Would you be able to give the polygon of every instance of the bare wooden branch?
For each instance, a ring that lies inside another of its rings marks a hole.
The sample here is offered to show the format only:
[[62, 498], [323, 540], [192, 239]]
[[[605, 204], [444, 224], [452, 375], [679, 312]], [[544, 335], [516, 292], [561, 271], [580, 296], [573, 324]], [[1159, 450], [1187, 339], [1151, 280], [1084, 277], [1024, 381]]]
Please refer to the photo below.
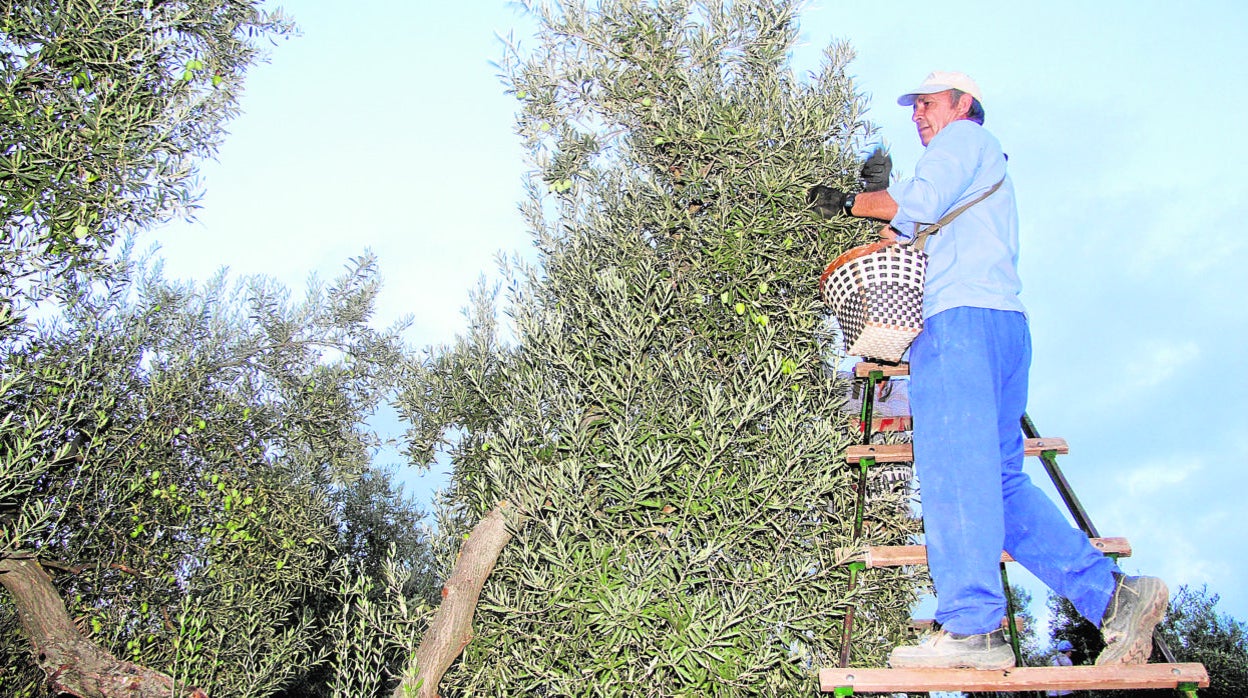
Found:
[[452, 574], [442, 589], [442, 601], [419, 645], [413, 664], [393, 694], [394, 698], [406, 698], [411, 695], [421, 698], [435, 698], [440, 679], [472, 638], [472, 620], [484, 583], [494, 567], [501, 552], [514, 535], [507, 521], [510, 511], [514, 516], [514, 508], [509, 508], [508, 502], [501, 502], [476, 525], [464, 542]]
[[12, 595], [22, 628], [31, 644], [32, 654], [38, 666], [43, 670], [56, 693], [85, 698], [168, 698], [175, 695], [190, 698], [207, 698], [205, 693], [197, 689], [176, 685], [172, 677], [151, 669], [119, 659], [82, 635], [71, 619], [61, 598], [46, 572], [33, 558], [0, 558], [0, 584]]
[[[81, 574], [88, 570], [97, 569], [98, 565], [73, 565], [64, 562], [38, 558], [39, 563], [42, 567], [73, 575]], [[120, 571], [131, 576], [138, 577], [142, 575], [136, 570], [123, 564], [117, 563], [111, 563], [105, 568]]]

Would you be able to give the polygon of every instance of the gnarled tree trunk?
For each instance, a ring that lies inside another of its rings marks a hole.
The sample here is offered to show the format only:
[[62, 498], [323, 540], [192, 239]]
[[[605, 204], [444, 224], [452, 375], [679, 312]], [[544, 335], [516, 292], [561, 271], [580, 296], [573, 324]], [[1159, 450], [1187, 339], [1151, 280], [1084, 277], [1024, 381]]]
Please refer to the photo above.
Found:
[[145, 667], [118, 659], [82, 635], [69, 616], [64, 603], [48, 575], [33, 557], [0, 557], [0, 583], [13, 597], [22, 627], [30, 641], [34, 659], [47, 675], [51, 685], [58, 692], [82, 698], [168, 698], [173, 695], [191, 698], [208, 698], [198, 689], [177, 686], [172, 677]]

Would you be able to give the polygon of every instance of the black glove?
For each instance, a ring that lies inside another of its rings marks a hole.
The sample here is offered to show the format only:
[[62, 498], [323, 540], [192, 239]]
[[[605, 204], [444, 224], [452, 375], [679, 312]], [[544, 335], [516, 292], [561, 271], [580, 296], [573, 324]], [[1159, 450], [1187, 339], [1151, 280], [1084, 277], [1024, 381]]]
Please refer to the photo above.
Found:
[[817, 185], [808, 189], [807, 196], [808, 207], [823, 218], [831, 218], [845, 214], [845, 200], [849, 193], [822, 185]]
[[866, 160], [860, 172], [860, 176], [864, 186], [863, 191], [868, 192], [881, 191], [887, 189], [890, 180], [892, 167], [891, 157], [883, 147], [877, 147]]

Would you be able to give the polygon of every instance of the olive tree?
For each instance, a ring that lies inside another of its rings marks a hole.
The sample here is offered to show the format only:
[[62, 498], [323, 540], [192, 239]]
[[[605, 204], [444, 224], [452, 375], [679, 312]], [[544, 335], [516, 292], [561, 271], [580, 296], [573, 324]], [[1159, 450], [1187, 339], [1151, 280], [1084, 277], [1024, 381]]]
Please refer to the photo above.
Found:
[[920, 578], [896, 571], [867, 570], [853, 586], [847, 562], [859, 545], [904, 543], [918, 528], [896, 496], [871, 507], [861, 539], [854, 536], [854, 475], [844, 464], [842, 451], [860, 435], [843, 408], [847, 386], [832, 371], [839, 349], [815, 287], [822, 265], [872, 233], [862, 222], [816, 220], [806, 209], [805, 192], [813, 183], [853, 184], [871, 128], [847, 68], [852, 53], [843, 43], [829, 46], [817, 73], [799, 78], [788, 63], [798, 30], [796, 2], [574, 1], [529, 6], [541, 22], [532, 51], [510, 50], [502, 66], [532, 167], [525, 212], [538, 260], [505, 263], [507, 326], [500, 326], [494, 292], [478, 292], [466, 334], [411, 367], [400, 402], [412, 424], [410, 457], [424, 463], [445, 452], [455, 466], [442, 513], [443, 602], [400, 691], [448, 695], [744, 695], [815, 691], [814, 670], [837, 662], [846, 609], [857, 608], [852, 661], [876, 665], [901, 633]]
[[40, 297], [55, 289], [67, 273], [86, 270], [101, 271], [106, 254], [122, 232], [145, 227], [188, 211], [197, 195], [194, 178], [198, 159], [213, 154], [223, 134], [223, 123], [233, 115], [246, 70], [260, 58], [264, 43], [294, 30], [279, 12], [265, 10], [260, 0], [93, 0], [4, 0], [0, 2], [0, 223], [0, 309], [11, 322], [14, 301]]
[[[249, 67], [262, 58], [265, 43], [294, 33], [293, 24], [259, 0], [0, 0], [0, 489], [0, 655], [0, 691], [7, 695], [179, 695], [372, 695], [385, 690], [421, 620], [430, 582], [419, 510], [398, 492], [387, 473], [370, 467], [377, 436], [365, 423], [389, 389], [391, 368], [403, 360], [395, 330], [379, 333], [368, 323], [378, 284], [372, 258], [360, 259], [335, 287], [314, 287], [300, 304], [271, 282], [257, 279], [233, 289], [221, 277], [202, 286], [164, 282], [153, 265], [137, 265], [119, 245], [126, 235], [189, 213], [196, 204], [196, 165], [219, 145]], [[40, 329], [23, 317], [35, 303], [52, 320]]]
[[[0, 368], [4, 389], [0, 432], [0, 582], [9, 593], [0, 603], [1, 647], [14, 670], [0, 675], [4, 695], [42, 695], [45, 689], [77, 695], [167, 696], [196, 687], [215, 696], [269, 696], [302, 685], [301, 695], [370, 695], [353, 676], [367, 674], [381, 691], [420, 626], [426, 592], [412, 585], [427, 573], [418, 511], [370, 466], [380, 436], [366, 422], [390, 390], [393, 369], [406, 353], [396, 329], [374, 330], [369, 324], [378, 286], [374, 259], [365, 256], [332, 285], [314, 284], [299, 302], [273, 282], [255, 278], [232, 288], [222, 276], [202, 286], [172, 283], [123, 261], [120, 278], [84, 291], [55, 322], [5, 352]], [[405, 529], [398, 533], [360, 513], [362, 506]], [[367, 637], [346, 630], [362, 624], [370, 628]]]

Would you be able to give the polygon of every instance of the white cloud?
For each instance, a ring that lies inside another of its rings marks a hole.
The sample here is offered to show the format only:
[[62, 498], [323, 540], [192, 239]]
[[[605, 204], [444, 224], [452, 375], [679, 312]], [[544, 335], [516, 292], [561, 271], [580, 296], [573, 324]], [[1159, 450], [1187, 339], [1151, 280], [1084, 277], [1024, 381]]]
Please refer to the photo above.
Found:
[[1124, 383], [1124, 387], [1138, 389], [1152, 388], [1165, 382], [1177, 373], [1183, 370], [1200, 356], [1200, 347], [1195, 341], [1187, 340], [1179, 342], [1153, 342], [1141, 349], [1124, 367], [1128, 380]]
[[[1146, 405], [1156, 405], [1155, 410], [1169, 410], [1172, 406], [1159, 402], [1163, 396], [1174, 392], [1166, 389], [1175, 381], [1189, 375], [1194, 364], [1202, 355], [1202, 344], [1193, 339], [1158, 339], [1138, 334], [1132, 337], [1109, 331], [1096, 347], [1083, 347], [1077, 361], [1066, 360], [1048, 368], [1060, 373], [1049, 381], [1061, 379], [1061, 402], [1071, 409], [1075, 409], [1088, 420], [1101, 421], [1104, 415], [1125, 410], [1134, 411]], [[1047, 375], [1042, 369], [1034, 372], [1033, 382], [1043, 389]], [[1087, 386], [1080, 394], [1081, 400], [1070, 402], [1070, 391], [1077, 385]], [[1105, 357], [1115, 355], [1124, 356], [1123, 360], [1115, 362]], [[1036, 403], [1040, 402], [1041, 392], [1037, 391]]]
[[1131, 192], [1124, 197], [1125, 201], [1151, 208], [1145, 224], [1132, 231], [1130, 244], [1119, 246], [1128, 271], [1137, 278], [1148, 279], [1157, 284], [1176, 283], [1181, 287], [1194, 283], [1209, 283], [1200, 276], [1218, 271], [1224, 273], [1229, 272], [1235, 256], [1243, 252], [1246, 244], [1240, 230], [1224, 222], [1236, 218], [1235, 212], [1216, 206], [1194, 214], [1186, 201], [1197, 198], [1226, 202], [1233, 207], [1245, 198], [1243, 185], [1221, 184], [1213, 188], [1201, 190], [1194, 187], [1175, 188], [1171, 193], [1173, 200], [1163, 203], [1148, 200], [1153, 197], [1152, 187]]
[[1248, 552], [1248, 544], [1241, 534], [1243, 516], [1238, 498], [1248, 484], [1241, 466], [1243, 459], [1233, 446], [1215, 448], [1202, 456], [1185, 454], [1180, 449], [1167, 456], [1148, 460], [1135, 468], [1106, 462], [1105, 467], [1118, 473], [1111, 477], [1108, 488], [1097, 493], [1087, 502], [1104, 535], [1124, 535], [1130, 540], [1134, 555], [1119, 562], [1126, 573], [1158, 576], [1165, 580], [1173, 593], [1180, 585], [1199, 586], [1207, 584], [1212, 591], [1222, 596], [1221, 610], [1242, 619], [1248, 604], [1248, 594], [1241, 583], [1242, 561]]
[[1162, 492], [1172, 492], [1174, 487], [1188, 480], [1193, 474], [1203, 470], [1203, 465], [1196, 461], [1187, 461], [1183, 462], [1160, 463], [1130, 470], [1121, 476], [1121, 488], [1132, 497], [1141, 497]]

